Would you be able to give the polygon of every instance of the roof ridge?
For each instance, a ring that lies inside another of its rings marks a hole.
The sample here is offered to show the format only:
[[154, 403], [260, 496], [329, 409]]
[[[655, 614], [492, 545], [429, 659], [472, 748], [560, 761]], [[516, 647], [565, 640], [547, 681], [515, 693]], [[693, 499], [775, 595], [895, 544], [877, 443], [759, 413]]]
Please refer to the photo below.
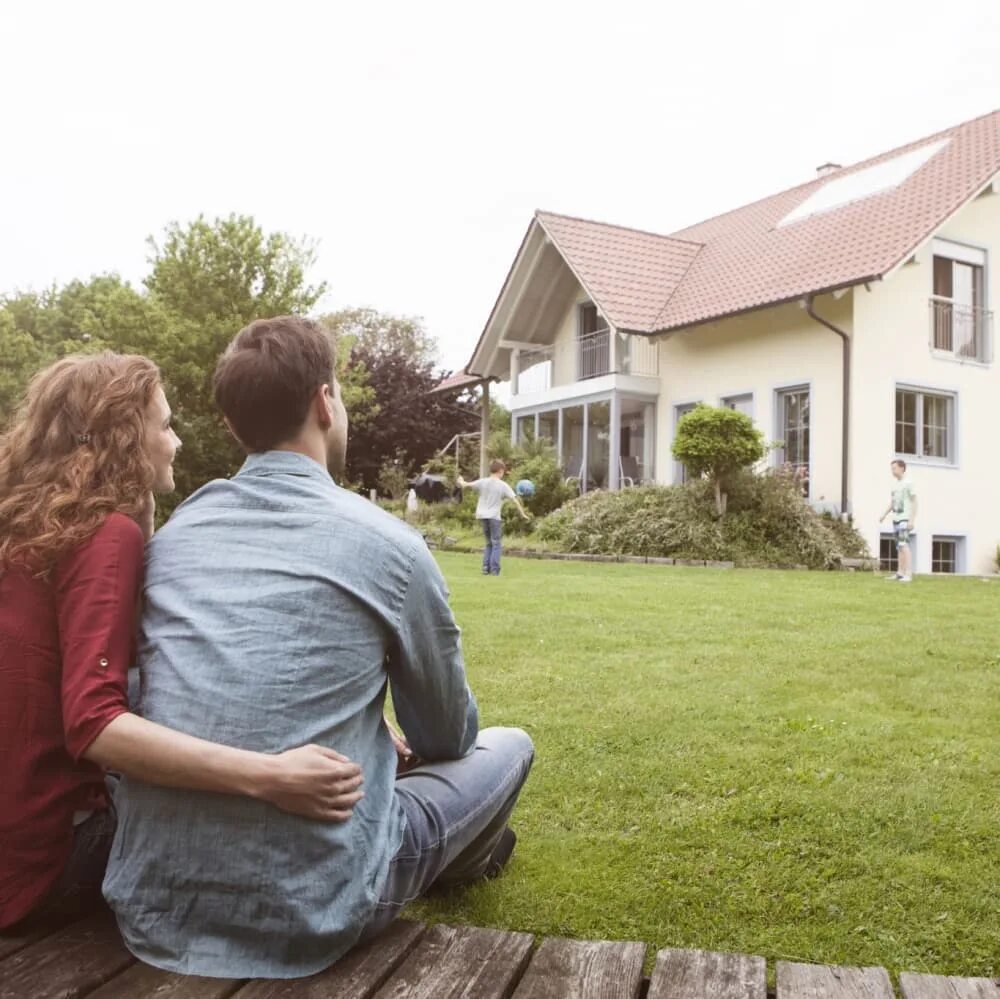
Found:
[[840, 168], [833, 174], [821, 177], [817, 176], [801, 183], [778, 191], [692, 223], [668, 234], [673, 238], [686, 239], [686, 237], [676, 235], [720, 219], [733, 214], [820, 182], [826, 182], [834, 176], [840, 176], [878, 160], [889, 157], [905, 149], [929, 143], [936, 139], [951, 135], [959, 130], [976, 122], [995, 116], [1000, 116], [1000, 107], [926, 136], [915, 139]]
[[703, 247], [705, 242], [678, 237], [668, 233], [659, 233], [647, 230], [591, 219], [540, 209], [536, 209], [534, 214], [536, 218], [540, 216], [546, 216], [619, 230], [669, 240], [673, 242], [680, 242], [699, 247]]

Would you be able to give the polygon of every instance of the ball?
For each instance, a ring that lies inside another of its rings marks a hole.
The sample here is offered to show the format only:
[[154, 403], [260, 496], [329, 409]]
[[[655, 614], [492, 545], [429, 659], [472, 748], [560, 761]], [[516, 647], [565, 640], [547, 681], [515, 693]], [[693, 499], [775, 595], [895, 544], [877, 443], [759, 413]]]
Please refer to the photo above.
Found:
[[535, 487], [534, 483], [526, 479], [522, 479], [516, 483], [515, 490], [518, 496], [523, 497], [532, 497], [535, 493]]

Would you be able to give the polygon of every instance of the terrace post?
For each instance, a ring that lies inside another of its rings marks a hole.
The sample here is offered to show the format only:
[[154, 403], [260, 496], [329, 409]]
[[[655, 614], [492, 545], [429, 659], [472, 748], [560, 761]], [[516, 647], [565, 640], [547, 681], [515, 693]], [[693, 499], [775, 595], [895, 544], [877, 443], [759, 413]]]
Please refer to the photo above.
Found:
[[614, 391], [611, 395], [609, 429], [610, 434], [609, 445], [609, 473], [608, 486], [611, 491], [619, 488], [621, 425], [621, 403], [618, 392]]
[[485, 478], [488, 474], [489, 457], [488, 452], [488, 443], [490, 424], [490, 401], [489, 378], [482, 381], [481, 408], [480, 455], [480, 477]]

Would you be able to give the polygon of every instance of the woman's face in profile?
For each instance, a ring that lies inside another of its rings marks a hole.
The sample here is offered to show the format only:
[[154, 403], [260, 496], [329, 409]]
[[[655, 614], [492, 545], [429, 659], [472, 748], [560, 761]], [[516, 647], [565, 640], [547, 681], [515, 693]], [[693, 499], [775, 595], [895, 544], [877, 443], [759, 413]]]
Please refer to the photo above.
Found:
[[168, 493], [174, 490], [173, 460], [182, 443], [171, 426], [172, 414], [162, 388], [158, 387], [147, 409], [146, 416], [146, 448], [155, 473], [153, 488], [154, 493]]

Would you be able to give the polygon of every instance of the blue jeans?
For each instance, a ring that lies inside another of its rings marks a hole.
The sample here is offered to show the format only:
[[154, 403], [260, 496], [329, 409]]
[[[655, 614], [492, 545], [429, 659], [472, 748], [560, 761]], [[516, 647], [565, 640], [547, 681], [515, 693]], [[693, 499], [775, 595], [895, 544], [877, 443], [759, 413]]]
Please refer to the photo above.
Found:
[[500, 518], [494, 519], [481, 519], [480, 522], [484, 531], [485, 544], [482, 570], [484, 574], [499, 575], [500, 571], [502, 524]]
[[481, 731], [474, 752], [457, 761], [423, 764], [397, 778], [395, 794], [405, 810], [406, 824], [402, 843], [391, 863], [378, 905], [361, 939], [367, 939], [384, 930], [404, 907], [435, 884], [448, 888], [481, 879], [509, 819], [533, 761], [534, 748], [530, 737], [520, 729], [493, 727]]

